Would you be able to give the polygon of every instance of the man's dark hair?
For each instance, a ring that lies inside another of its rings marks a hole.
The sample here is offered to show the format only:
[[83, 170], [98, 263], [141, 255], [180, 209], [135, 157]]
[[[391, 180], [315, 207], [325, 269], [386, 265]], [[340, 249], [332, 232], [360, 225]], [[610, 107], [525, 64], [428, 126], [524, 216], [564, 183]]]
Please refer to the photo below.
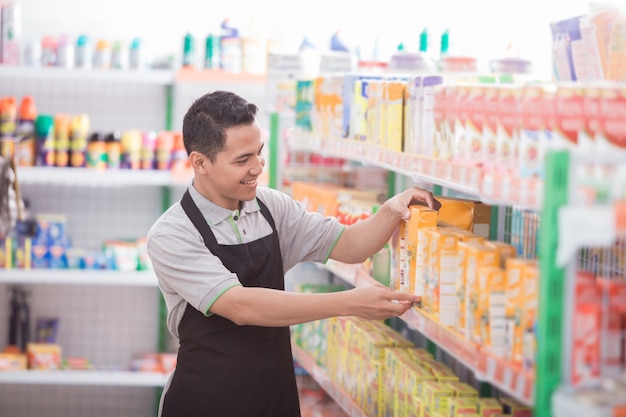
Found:
[[190, 107], [184, 117], [182, 130], [184, 145], [188, 155], [194, 150], [206, 156], [214, 163], [217, 154], [223, 149], [226, 139], [226, 129], [241, 125], [250, 125], [254, 122], [258, 107], [234, 93], [227, 91], [218, 90], [204, 95], [196, 100]]

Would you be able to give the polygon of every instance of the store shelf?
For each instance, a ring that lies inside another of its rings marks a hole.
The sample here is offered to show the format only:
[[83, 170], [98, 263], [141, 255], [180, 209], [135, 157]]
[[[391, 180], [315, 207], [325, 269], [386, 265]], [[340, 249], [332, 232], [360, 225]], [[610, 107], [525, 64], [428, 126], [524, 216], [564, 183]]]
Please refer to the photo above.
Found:
[[361, 410], [349, 394], [331, 380], [323, 368], [316, 364], [315, 359], [299, 346], [292, 342], [292, 350], [294, 358], [302, 368], [304, 368], [336, 403], [351, 417], [366, 417], [365, 411]]
[[375, 166], [410, 177], [417, 183], [441, 186], [476, 198], [488, 204], [495, 205], [515, 205], [538, 210], [541, 206], [542, 182], [535, 179], [523, 179], [499, 175], [486, 175], [480, 166], [473, 164], [442, 160], [421, 155], [414, 155], [401, 152], [397, 152], [375, 144], [355, 140], [340, 138], [321, 138], [311, 134], [304, 134], [300, 139], [291, 139], [291, 143], [296, 143], [300, 148], [326, 155], [357, 161], [365, 165]]
[[[406, 312], [401, 318], [410, 327], [419, 332], [432, 341], [439, 347], [454, 357], [475, 374], [478, 380], [491, 383], [499, 389], [528, 405], [532, 405], [534, 401], [534, 377], [517, 366], [497, 357], [479, 346], [467, 340], [460, 334], [443, 326], [416, 307]], [[331, 260], [323, 267], [353, 286], [368, 285], [378, 282], [363, 270], [360, 265], [350, 265]]]
[[[626, 405], [614, 405], [606, 401], [607, 397], [606, 392], [601, 396], [591, 391], [586, 394], [582, 394], [573, 390], [559, 389], [553, 394], [552, 401], [552, 411], [553, 417], [626, 417]], [[616, 403], [620, 403], [620, 398], [611, 398]]]
[[119, 371], [95, 371], [90, 370], [80, 371], [61, 370], [59, 371], [42, 371], [29, 370], [25, 371], [0, 371], [0, 384], [36, 384], [59, 385], [70, 385], [115, 386], [159, 387], [165, 386], [169, 374], [162, 373]]
[[127, 272], [119, 271], [97, 270], [49, 269], [32, 269], [28, 270], [20, 269], [0, 270], [0, 283], [9, 284], [39, 284], [62, 285], [89, 285], [122, 286], [157, 287], [157, 280], [153, 271], [133, 271]]
[[102, 170], [83, 168], [39, 167], [17, 167], [18, 184], [41, 184], [75, 186], [105, 187], [148, 186], [167, 186], [181, 184], [186, 184], [188, 177], [184, 175], [175, 175], [171, 172], [166, 170], [130, 170], [120, 169]]
[[232, 73], [220, 70], [187, 68], [183, 68], [178, 71], [175, 76], [176, 82], [191, 82], [214, 83], [249, 83], [264, 84], [268, 77], [264, 74]]
[[43, 80], [69, 80], [74, 81], [83, 80], [97, 82], [116, 82], [165, 85], [172, 84], [174, 80], [174, 72], [170, 70], [111, 70], [49, 67], [0, 66], [0, 78], [28, 79]]

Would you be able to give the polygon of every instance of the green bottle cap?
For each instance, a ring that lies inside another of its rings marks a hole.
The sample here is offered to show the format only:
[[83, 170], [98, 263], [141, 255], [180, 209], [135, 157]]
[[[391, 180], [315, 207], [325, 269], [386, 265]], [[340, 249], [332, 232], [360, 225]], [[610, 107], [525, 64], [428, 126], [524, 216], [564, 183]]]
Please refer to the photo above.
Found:
[[426, 52], [428, 47], [428, 32], [427, 28], [424, 28], [422, 32], [420, 34], [419, 51], [422, 52]]
[[36, 132], [39, 137], [45, 137], [49, 135], [53, 132], [54, 123], [54, 119], [52, 115], [44, 114], [40, 114], [42, 115], [38, 115], [35, 121], [35, 128]]
[[447, 53], [449, 48], [449, 32], [447, 28], [442, 34], [441, 39], [440, 53], [443, 55]]

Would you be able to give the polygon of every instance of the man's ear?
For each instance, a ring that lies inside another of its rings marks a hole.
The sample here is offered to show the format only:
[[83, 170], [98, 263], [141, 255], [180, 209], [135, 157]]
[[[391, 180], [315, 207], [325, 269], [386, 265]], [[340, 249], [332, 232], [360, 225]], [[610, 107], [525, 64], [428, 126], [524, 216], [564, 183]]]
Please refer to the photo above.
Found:
[[193, 151], [189, 156], [190, 163], [192, 167], [195, 171], [204, 172], [206, 169], [209, 162], [207, 157], [195, 151]]

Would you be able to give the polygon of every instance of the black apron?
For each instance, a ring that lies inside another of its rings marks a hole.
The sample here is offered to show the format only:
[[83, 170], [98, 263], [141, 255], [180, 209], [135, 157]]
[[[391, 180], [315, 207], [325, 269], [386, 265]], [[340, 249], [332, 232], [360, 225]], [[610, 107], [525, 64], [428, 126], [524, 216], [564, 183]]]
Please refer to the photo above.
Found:
[[[176, 368], [163, 401], [161, 417], [300, 417], [300, 410], [291, 349], [289, 327], [238, 326], [226, 318], [214, 314], [208, 317], [188, 304], [178, 329], [180, 342]], [[266, 206], [257, 199], [263, 215], [272, 227], [272, 234], [247, 244], [219, 245], [203, 216], [187, 191], [181, 201], [181, 205], [202, 236], [208, 249], [222, 261], [226, 268], [237, 274], [244, 287], [261, 287], [284, 290], [284, 277], [277, 230], [273, 219]]]

